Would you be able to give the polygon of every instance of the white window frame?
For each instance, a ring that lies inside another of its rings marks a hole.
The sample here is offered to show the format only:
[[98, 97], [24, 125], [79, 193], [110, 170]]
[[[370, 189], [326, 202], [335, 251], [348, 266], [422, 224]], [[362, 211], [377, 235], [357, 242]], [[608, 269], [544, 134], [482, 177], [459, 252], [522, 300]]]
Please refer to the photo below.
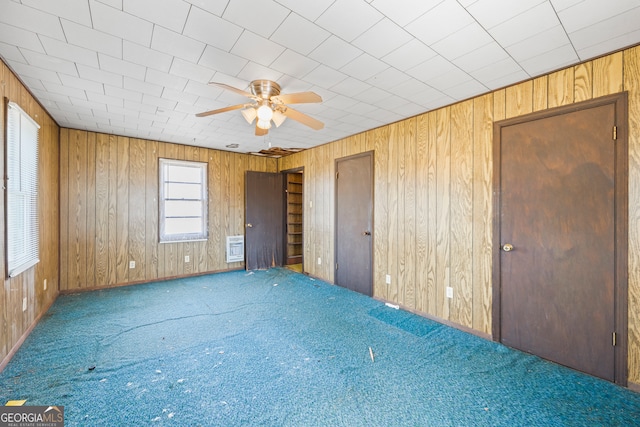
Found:
[[7, 100], [6, 105], [6, 142], [5, 163], [6, 167], [5, 196], [7, 273], [7, 277], [14, 277], [34, 266], [39, 262], [39, 223], [38, 200], [38, 167], [39, 125], [15, 103]]
[[[207, 170], [208, 164], [204, 162], [200, 162], [160, 158], [159, 161], [159, 239], [160, 243], [196, 241], [206, 241], [208, 238], [208, 187]], [[166, 224], [167, 219], [175, 220], [182, 218], [191, 220], [198, 219], [200, 228], [197, 232], [184, 233], [172, 232]], [[199, 180], [188, 182], [171, 180], [171, 169], [175, 167], [178, 168], [195, 168], [198, 172]], [[182, 203], [188, 204], [192, 204], [199, 201], [201, 207], [199, 215], [195, 216], [194, 215], [182, 216], [169, 213], [168, 211], [173, 210]], [[172, 185], [177, 186], [190, 186], [199, 187], [198, 197], [176, 197], [176, 194], [171, 195], [170, 189]], [[174, 205], [174, 209], [167, 209], [168, 202]]]

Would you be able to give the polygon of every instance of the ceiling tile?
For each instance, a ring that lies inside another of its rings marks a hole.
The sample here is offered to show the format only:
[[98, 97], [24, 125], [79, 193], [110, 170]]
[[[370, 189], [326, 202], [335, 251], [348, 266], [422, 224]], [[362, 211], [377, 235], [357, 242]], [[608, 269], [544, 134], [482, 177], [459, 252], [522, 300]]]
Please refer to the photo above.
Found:
[[244, 80], [248, 82], [255, 80], [263, 79], [275, 81], [278, 81], [282, 75], [282, 73], [274, 70], [269, 67], [264, 66], [250, 61], [242, 70], [237, 76], [239, 78]]
[[439, 55], [437, 55], [406, 71], [406, 73], [423, 82], [429, 84], [431, 80], [444, 74], [451, 72], [458, 68], [449, 61]]
[[77, 23], [86, 26], [91, 26], [91, 18], [89, 8], [89, 3], [85, 0], [58, 0], [54, 1], [38, 0], [21, 0], [22, 4], [35, 8]]
[[497, 42], [491, 42], [468, 53], [451, 61], [454, 64], [461, 69], [467, 72], [478, 70], [491, 65], [508, 58], [513, 62], [506, 51]]
[[369, 5], [359, 0], [337, 0], [314, 22], [343, 39], [350, 42], [383, 18], [383, 15]]
[[[21, 76], [28, 77], [39, 80], [44, 81], [50, 82], [60, 85], [60, 80], [59, 75], [54, 71], [44, 68], [36, 67], [25, 64], [19, 63], [11, 63], [13, 70]], [[62, 92], [54, 92], [58, 94]]]
[[104, 53], [117, 58], [122, 58], [122, 39], [84, 26], [71, 21], [62, 20], [62, 25], [67, 40], [69, 44]]
[[29, 31], [61, 40], [64, 40], [64, 34], [58, 17], [35, 8], [26, 6], [11, 0], [0, 0], [0, 9], [3, 11], [0, 15], [0, 21], [10, 25], [19, 27]]
[[339, 83], [347, 77], [346, 75], [340, 72], [328, 67], [324, 65], [320, 65], [308, 74], [305, 76], [304, 80], [311, 82], [313, 84], [327, 89], [332, 87]]
[[49, 56], [42, 53], [36, 52], [26, 49], [22, 49], [23, 58], [26, 59], [27, 63], [32, 66], [41, 68], [70, 75], [77, 75], [78, 73], [75, 63], [67, 60]]
[[[619, 46], [626, 46], [634, 44], [637, 40], [638, 26], [638, 22], [640, 22], [640, 6], [628, 11], [598, 22], [586, 28], [569, 33], [569, 37], [576, 50], [580, 51], [583, 58], [589, 58], [598, 54], [606, 53], [606, 43], [608, 40], [615, 39]], [[589, 56], [584, 56], [585, 51], [593, 46], [605, 44], [596, 53]]]
[[73, 46], [61, 41], [43, 36], [40, 36], [39, 38], [47, 54], [57, 58], [64, 59], [96, 68], [98, 68], [98, 56], [96, 52], [91, 50], [75, 46]]
[[173, 74], [157, 71], [152, 69], [148, 69], [144, 79], [146, 82], [174, 90], [179, 91], [183, 90], [187, 83], [188, 78], [178, 76]]
[[228, 52], [233, 46], [242, 33], [242, 28], [219, 17], [213, 14], [197, 8], [192, 8], [185, 25], [183, 34], [191, 38], [208, 44]]
[[17, 46], [5, 43], [0, 42], [0, 57], [4, 58], [4, 60], [9, 62], [16, 61], [23, 63], [26, 63], [26, 60], [21, 51]]
[[191, 8], [191, 5], [181, 0], [123, 0], [123, 10], [133, 15], [157, 24], [180, 34], [185, 26], [185, 22]]
[[299, 15], [292, 12], [278, 28], [270, 38], [274, 42], [293, 50], [306, 56], [330, 36], [330, 33]]
[[[104, 90], [106, 95], [121, 98], [125, 100], [137, 101], [138, 103], [142, 98], [142, 94], [139, 92], [123, 88], [123, 87], [118, 87], [107, 85], [105, 85]], [[122, 85], [124, 86], [124, 81]]]
[[[122, 5], [122, 1], [124, 0], [95, 0], [95, 2], [97, 2], [105, 4], [117, 9], [121, 10], [123, 9]], [[91, 1], [90, 4], [92, 3]]]
[[331, 36], [326, 40], [312, 52], [309, 55], [310, 58], [315, 60], [335, 69], [339, 69], [362, 54], [362, 51], [350, 44], [335, 36]]
[[150, 46], [153, 27], [152, 23], [98, 2], [91, 2], [92, 14], [92, 21], [94, 29], [146, 46]]
[[[513, 45], [504, 48], [516, 61], [520, 62], [540, 55], [544, 53], [569, 44], [569, 39], [561, 26], [559, 25], [554, 27]], [[570, 57], [577, 59], [575, 52]]]
[[307, 74], [317, 67], [319, 63], [300, 54], [289, 49], [286, 49], [270, 66], [276, 70], [294, 77], [298, 79], [302, 79]]
[[218, 70], [230, 75], [237, 75], [248, 62], [245, 58], [242, 58], [212, 46], [207, 45], [201, 58], [200, 57], [199, 65], [210, 68], [213, 70]]
[[557, 26], [560, 24], [558, 17], [550, 3], [544, 2], [494, 27], [489, 31], [496, 41], [505, 46], [509, 46], [519, 42]]
[[131, 63], [135, 62], [156, 70], [166, 72], [169, 70], [173, 57], [171, 55], [126, 41], [123, 41], [123, 59]]
[[493, 0], [479, 0], [466, 8], [484, 28], [489, 29], [518, 15], [544, 2], [548, 2], [548, 0], [521, 0], [515, 1]]
[[435, 43], [430, 47], [435, 51], [447, 59], [451, 61], [493, 42], [493, 38], [477, 23], [473, 22], [460, 30]]
[[124, 76], [132, 77], [141, 80], [143, 80], [147, 69], [144, 66], [115, 58], [103, 54], [99, 54], [100, 69], [106, 71], [114, 73], [118, 73]]
[[444, 1], [406, 26], [405, 29], [417, 38], [429, 46], [434, 43], [440, 40], [472, 23], [473, 19], [467, 11], [455, 1]]
[[[196, 6], [201, 9], [205, 10], [216, 15], [221, 16], [228, 3], [228, 0], [184, 0]], [[193, 13], [193, 7], [192, 10]]]
[[313, 22], [333, 4], [335, 0], [317, 0], [311, 1], [289, 0], [275, 0], [280, 4], [286, 7], [307, 19]]
[[370, 4], [379, 11], [387, 16], [392, 21], [401, 26], [405, 26], [443, 1], [444, 0], [404, 0], [400, 8], [397, 0], [374, 0]]
[[203, 53], [206, 44], [204, 43], [158, 26], [155, 26], [151, 46], [152, 49], [196, 63]]
[[520, 61], [520, 64], [527, 73], [532, 76], [538, 75], [559, 69], [572, 63], [576, 63], [578, 59], [572, 46], [568, 44], [545, 52], [535, 57], [530, 58], [526, 60]]
[[215, 71], [208, 67], [204, 67], [175, 57], [170, 70], [170, 74], [203, 83], [209, 82], [214, 75]]
[[465, 69], [471, 76], [488, 87], [493, 86], [493, 83], [496, 79], [511, 75], [520, 71], [523, 77], [517, 81], [523, 80], [529, 77], [515, 61], [510, 57], [505, 55], [505, 56], [499, 59], [497, 58], [493, 61], [484, 63], [482, 67], [472, 70]]
[[392, 67], [390, 67], [378, 74], [367, 80], [367, 83], [385, 90], [391, 91], [394, 87], [411, 79], [411, 77], [403, 72], [396, 69]]
[[[5, 43], [14, 45], [18, 47], [23, 47], [38, 52], [43, 52], [43, 48], [37, 35], [33, 32], [3, 23], [0, 23], [0, 39]], [[45, 36], [41, 37], [45, 39]]]
[[139, 92], [143, 94], [149, 94], [157, 96], [161, 96], [162, 90], [162, 86], [157, 85], [153, 84], [129, 77], [124, 76], [124, 88], [132, 91]]
[[351, 77], [349, 77], [344, 80], [333, 87], [331, 89], [336, 92], [345, 96], [352, 97], [372, 87], [370, 84], [366, 83]]
[[389, 65], [376, 58], [366, 53], [358, 57], [348, 64], [341, 68], [341, 71], [357, 79], [364, 81], [383, 71], [389, 67]]
[[123, 80], [122, 75], [117, 73], [113, 73], [79, 64], [76, 65], [79, 77], [92, 81], [97, 82], [104, 84], [108, 84], [114, 86], [122, 86]]
[[[585, 0], [557, 13], [563, 25], [568, 33], [572, 33], [586, 27], [599, 23], [615, 16], [621, 15], [640, 6], [637, 0], [611, 0], [607, 1], [597, 0]], [[629, 24], [636, 23], [631, 16], [628, 16]]]
[[285, 49], [285, 48], [271, 41], [249, 31], [244, 31], [231, 51], [231, 53], [255, 62], [262, 65], [269, 66]]
[[409, 42], [413, 37], [403, 29], [385, 17], [354, 40], [353, 44], [357, 46], [376, 58], [381, 58]]
[[[47, 91], [57, 94], [71, 97], [73, 98], [86, 99], [86, 95], [84, 90], [70, 87], [68, 86], [64, 86], [60, 83], [56, 83], [50, 80], [43, 80], [43, 84]], [[62, 108], [64, 106], [59, 106]]]
[[[640, 30], [636, 30], [617, 37], [608, 39], [599, 43], [591, 45], [587, 47], [577, 49], [580, 60], [585, 60], [600, 56], [608, 52], [612, 52], [620, 49], [621, 46], [626, 47], [636, 45], [640, 39]], [[579, 46], [584, 42], [577, 36], [571, 38], [576, 40], [573, 44]]]
[[419, 40], [413, 39], [407, 43], [399, 47], [381, 59], [388, 64], [393, 64], [395, 68], [405, 71], [412, 68], [436, 55], [434, 51]]
[[247, 29], [268, 39], [291, 11], [272, 0], [235, 0], [228, 3], [226, 10], [224, 11], [223, 18]]

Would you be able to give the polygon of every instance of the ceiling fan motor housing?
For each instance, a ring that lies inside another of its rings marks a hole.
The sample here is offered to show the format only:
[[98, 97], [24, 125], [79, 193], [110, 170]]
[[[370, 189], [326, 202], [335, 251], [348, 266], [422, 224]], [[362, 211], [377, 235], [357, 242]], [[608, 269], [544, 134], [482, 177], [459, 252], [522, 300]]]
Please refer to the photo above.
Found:
[[280, 94], [281, 88], [278, 84], [272, 81], [268, 80], [255, 80], [251, 82], [250, 87], [252, 94], [265, 100], [270, 100], [271, 96], [276, 96]]

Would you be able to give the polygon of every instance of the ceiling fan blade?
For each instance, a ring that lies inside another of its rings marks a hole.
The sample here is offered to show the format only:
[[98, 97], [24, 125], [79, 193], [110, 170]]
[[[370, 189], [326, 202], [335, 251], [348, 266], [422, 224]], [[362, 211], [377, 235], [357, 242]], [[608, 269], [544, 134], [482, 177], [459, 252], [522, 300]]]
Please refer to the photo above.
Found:
[[322, 98], [317, 94], [313, 92], [301, 92], [297, 93], [285, 94], [270, 97], [272, 101], [277, 103], [288, 104], [311, 103], [317, 103], [322, 102]]
[[284, 115], [291, 119], [299, 122], [316, 130], [320, 130], [324, 127], [324, 123], [296, 110], [287, 107], [287, 108], [282, 111]]
[[196, 114], [196, 117], [204, 117], [225, 112], [239, 109], [243, 108], [247, 105], [245, 104], [240, 104], [232, 106], [226, 107], [219, 109], [208, 111]]
[[257, 122], [256, 121], [255, 131], [255, 135], [258, 136], [263, 136], [267, 134], [268, 133], [268, 129], [264, 129], [257, 126]]
[[241, 95], [252, 99], [261, 99], [250, 93], [245, 91], [226, 84], [217, 82], [210, 82], [207, 84], [212, 85], [214, 85]]

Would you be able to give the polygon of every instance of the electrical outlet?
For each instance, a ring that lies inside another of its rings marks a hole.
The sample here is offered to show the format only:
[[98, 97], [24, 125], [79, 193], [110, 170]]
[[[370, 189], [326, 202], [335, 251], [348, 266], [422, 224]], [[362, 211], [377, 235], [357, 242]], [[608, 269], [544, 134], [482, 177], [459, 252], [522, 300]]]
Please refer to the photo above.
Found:
[[23, 299], [22, 310], [23, 312], [27, 310], [27, 299], [25, 296]]
[[453, 288], [451, 287], [447, 287], [446, 290], [446, 297], [449, 298], [453, 298]]
[[318, 265], [321, 265], [322, 263], [321, 257], [318, 257], [317, 261]]
[[190, 257], [189, 255], [185, 255], [184, 257], [184, 261], [185, 263], [189, 263], [190, 261]]
[[43, 287], [46, 292], [47, 288], [47, 279], [44, 279], [43, 286]]
[[391, 283], [391, 275], [387, 274], [385, 280], [386, 284], [390, 285]]
[[135, 261], [133, 260], [132, 259], [129, 263], [129, 267], [130, 269], [134, 269], [135, 267]]

